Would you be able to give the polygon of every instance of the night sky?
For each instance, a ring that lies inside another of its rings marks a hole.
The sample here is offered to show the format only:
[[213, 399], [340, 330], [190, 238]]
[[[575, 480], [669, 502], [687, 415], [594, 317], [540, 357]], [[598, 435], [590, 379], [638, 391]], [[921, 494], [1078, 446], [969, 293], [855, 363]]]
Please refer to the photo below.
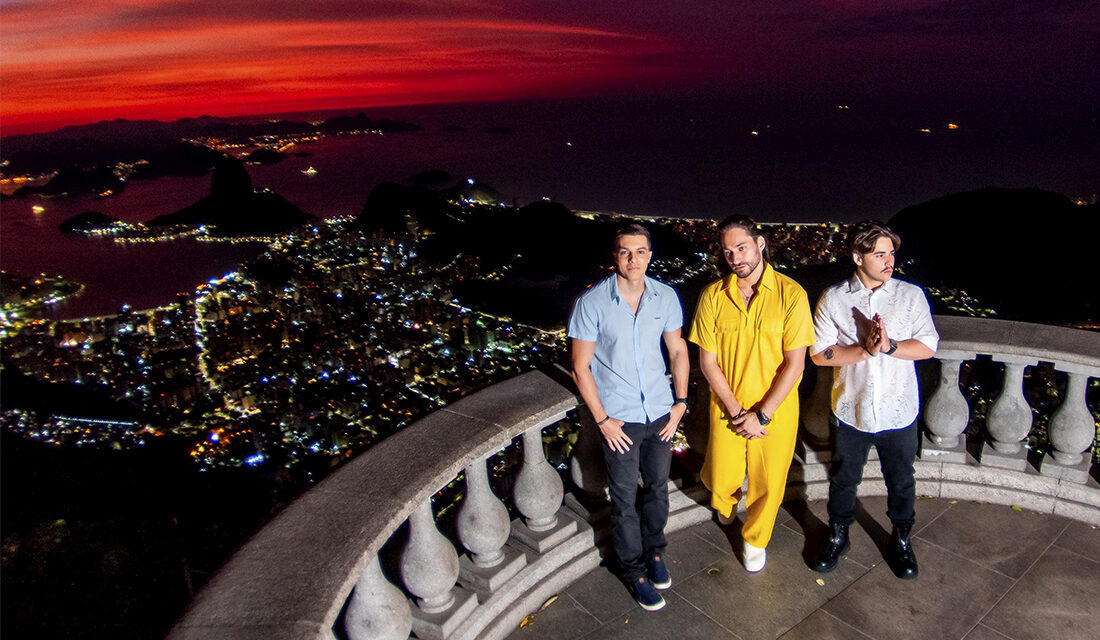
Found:
[[232, 0], [161, 2], [134, 0], [5, 0], [0, 7], [0, 125], [5, 136], [118, 117], [167, 119], [204, 114], [225, 116], [294, 111], [429, 103], [582, 96], [750, 96], [844, 100], [872, 97], [1023, 105], [1054, 100], [1088, 110], [1100, 97], [1100, 10], [1095, 0], [898, 0], [887, 2], [788, 0], [710, 0], [607, 2], [588, 0], [512, 0], [497, 3], [455, 0], [366, 1], [362, 0]]

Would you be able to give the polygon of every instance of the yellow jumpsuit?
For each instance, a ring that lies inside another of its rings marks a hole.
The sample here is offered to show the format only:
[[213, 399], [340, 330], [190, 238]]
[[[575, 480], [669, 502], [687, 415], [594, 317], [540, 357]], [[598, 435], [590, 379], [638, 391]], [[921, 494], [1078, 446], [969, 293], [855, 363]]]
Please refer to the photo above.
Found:
[[[751, 409], [766, 395], [783, 364], [784, 352], [812, 345], [814, 341], [812, 317], [806, 293], [794, 280], [775, 271], [766, 263], [756, 294], [747, 309], [736, 284], [737, 276], [732, 274], [705, 287], [700, 297], [688, 339], [717, 356], [717, 361], [741, 407]], [[733, 432], [728, 413], [712, 390], [709, 408], [709, 440], [702, 475], [703, 482], [712, 493], [711, 506], [721, 514], [731, 517], [741, 496], [741, 489], [747, 472], [746, 521], [742, 530], [742, 538], [754, 547], [765, 548], [770, 540], [778, 511], [782, 502], [797, 435], [799, 405], [796, 385], [775, 412], [766, 437], [749, 440]]]

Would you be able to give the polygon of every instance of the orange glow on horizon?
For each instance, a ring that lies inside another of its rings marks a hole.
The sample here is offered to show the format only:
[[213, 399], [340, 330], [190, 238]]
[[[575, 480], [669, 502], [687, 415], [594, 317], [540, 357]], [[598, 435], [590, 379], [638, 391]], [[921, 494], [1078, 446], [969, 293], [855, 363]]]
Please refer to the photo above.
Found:
[[73, 1], [73, 11], [32, 13], [24, 4], [0, 9], [0, 32], [4, 62], [0, 74], [3, 135], [52, 129], [58, 126], [113, 118], [170, 119], [204, 114], [234, 116], [279, 112], [578, 95], [642, 81], [647, 73], [633, 59], [664, 48], [660, 38], [593, 28], [511, 19], [458, 19], [426, 18], [314, 20], [263, 19], [250, 16], [236, 20], [197, 16], [170, 25], [165, 19], [126, 24], [127, 9], [101, 0]]

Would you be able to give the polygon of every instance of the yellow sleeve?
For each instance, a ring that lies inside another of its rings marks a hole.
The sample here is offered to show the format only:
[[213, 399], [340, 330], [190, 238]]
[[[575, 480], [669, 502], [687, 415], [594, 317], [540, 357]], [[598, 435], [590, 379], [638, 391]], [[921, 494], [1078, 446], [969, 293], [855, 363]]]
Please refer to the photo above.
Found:
[[785, 313], [783, 337], [783, 350], [788, 351], [803, 347], [809, 347], [815, 343], [815, 335], [813, 325], [813, 320], [806, 292], [801, 286], [795, 285], [787, 287], [785, 293]]
[[705, 287], [700, 295], [688, 336], [688, 340], [696, 344], [701, 348], [714, 354], [718, 352], [716, 329], [716, 307], [713, 293], [716, 289], [713, 284]]

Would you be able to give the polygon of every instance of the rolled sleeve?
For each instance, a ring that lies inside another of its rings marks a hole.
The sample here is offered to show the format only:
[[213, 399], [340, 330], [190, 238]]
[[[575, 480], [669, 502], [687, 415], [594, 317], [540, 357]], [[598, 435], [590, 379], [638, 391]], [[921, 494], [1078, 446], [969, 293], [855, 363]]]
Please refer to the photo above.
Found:
[[811, 349], [811, 355], [815, 355], [830, 347], [838, 344], [839, 336], [839, 331], [836, 324], [832, 319], [828, 310], [828, 291], [825, 292], [818, 303], [814, 315], [814, 330], [816, 339]]
[[934, 352], [938, 350], [939, 335], [934, 325], [927, 300], [922, 291], [921, 298], [921, 303], [915, 311], [913, 321], [913, 338], [919, 341]]

